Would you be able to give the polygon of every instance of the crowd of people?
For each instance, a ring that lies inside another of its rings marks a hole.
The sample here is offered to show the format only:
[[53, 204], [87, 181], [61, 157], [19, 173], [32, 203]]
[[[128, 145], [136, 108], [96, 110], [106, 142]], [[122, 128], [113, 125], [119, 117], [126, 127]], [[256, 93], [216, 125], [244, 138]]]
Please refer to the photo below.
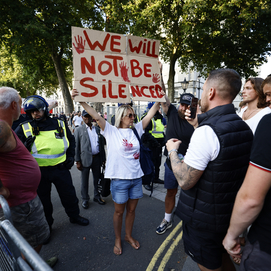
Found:
[[[105, 178], [111, 179], [110, 188], [114, 204], [113, 225], [115, 236], [113, 253], [120, 256], [123, 252], [121, 236], [123, 217], [125, 210], [125, 240], [137, 251], [140, 247], [140, 242], [132, 234], [138, 200], [143, 197], [142, 182], [143, 173], [140, 163], [140, 144], [137, 135], [151, 151], [154, 168], [154, 177], [150, 182], [163, 184], [166, 189], [164, 217], [156, 229], [157, 234], [162, 235], [173, 226], [173, 212], [183, 220], [183, 239], [185, 251], [198, 265], [201, 270], [236, 270], [233, 262], [240, 265], [241, 270], [268, 270], [271, 259], [271, 211], [271, 156], [271, 147], [268, 135], [271, 119], [271, 75], [266, 78], [247, 78], [242, 91], [242, 107], [237, 115], [233, 102], [242, 85], [240, 75], [235, 71], [227, 68], [211, 71], [204, 85], [200, 104], [195, 118], [191, 118], [190, 104], [194, 96], [189, 93], [182, 93], [177, 108], [172, 104], [166, 94], [163, 81], [162, 85], [165, 102], [149, 103], [145, 114], [140, 120], [131, 104], [119, 104], [113, 122], [108, 122], [106, 111], [103, 115], [85, 102], [79, 102], [85, 110], [72, 113], [66, 116], [62, 111], [58, 116], [49, 114], [50, 109], [56, 105], [49, 105], [45, 99], [37, 94], [26, 98], [23, 105], [26, 116], [20, 116], [22, 100], [15, 88], [0, 87], [0, 192], [7, 200], [11, 210], [14, 226], [38, 253], [43, 245], [49, 243], [54, 221], [50, 187], [54, 184], [70, 222], [86, 227], [90, 221], [80, 215], [79, 201], [69, 172], [74, 163], [81, 174], [81, 206], [85, 209], [89, 208], [89, 173], [92, 168], [94, 193], [93, 201], [105, 206], [105, 200], [101, 197], [98, 187], [101, 169], [105, 170]], [[163, 145], [166, 158], [164, 180], [159, 179]], [[175, 209], [175, 198], [180, 186], [180, 196]], [[54, 257], [49, 262], [52, 267], [58, 259]], [[72, 92], [72, 99], [79, 94], [75, 88]], [[166, 122], [161, 112], [161, 107], [166, 117]], [[147, 185], [146, 190], [152, 189]], [[29, 215], [29, 209], [33, 210]], [[28, 178], [30, 172], [32, 177]]]

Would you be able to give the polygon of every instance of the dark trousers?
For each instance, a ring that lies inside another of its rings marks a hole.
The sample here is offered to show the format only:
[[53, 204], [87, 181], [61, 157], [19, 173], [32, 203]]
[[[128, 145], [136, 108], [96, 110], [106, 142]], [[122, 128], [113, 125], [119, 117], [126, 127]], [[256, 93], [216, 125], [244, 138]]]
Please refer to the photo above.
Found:
[[155, 180], [159, 179], [159, 175], [161, 163], [162, 155], [162, 147], [164, 140], [165, 139], [155, 139], [160, 143], [160, 147], [153, 148], [151, 149], [152, 153], [152, 157], [155, 168], [155, 178], [154, 178]]
[[60, 198], [62, 204], [65, 209], [66, 214], [70, 217], [77, 217], [80, 212], [78, 204], [78, 200], [76, 194], [75, 189], [73, 185], [71, 175], [69, 169], [60, 169], [56, 166], [52, 167], [40, 167], [41, 173], [41, 180], [37, 192], [39, 196], [44, 208], [45, 216], [49, 225], [51, 226], [54, 220], [52, 215], [53, 213], [53, 206], [51, 200], [51, 188], [52, 182], [56, 188]]
[[89, 167], [83, 167], [82, 171], [81, 172], [81, 194], [82, 200], [86, 200], [88, 201], [90, 199], [89, 194], [89, 177], [90, 169], [92, 169], [93, 177], [94, 194], [94, 198], [98, 199], [100, 197], [100, 193], [98, 191], [98, 183], [100, 176], [101, 171], [100, 154], [96, 154], [98, 155], [93, 156], [92, 165]]

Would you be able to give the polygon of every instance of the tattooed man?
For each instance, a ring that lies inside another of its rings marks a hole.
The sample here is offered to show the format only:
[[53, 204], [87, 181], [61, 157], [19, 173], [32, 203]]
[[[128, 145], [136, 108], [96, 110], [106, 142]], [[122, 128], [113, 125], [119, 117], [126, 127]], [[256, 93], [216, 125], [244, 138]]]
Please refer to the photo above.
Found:
[[232, 102], [241, 89], [241, 78], [236, 71], [229, 69], [219, 69], [211, 72], [204, 85], [201, 100], [201, 108], [202, 114], [198, 114], [195, 119], [190, 119], [190, 110], [186, 110], [186, 119], [196, 128], [191, 138], [190, 143], [183, 161], [178, 158], [177, 151], [182, 142], [177, 139], [170, 139], [167, 143], [167, 147], [173, 172], [179, 184], [182, 188], [177, 209], [183, 221], [183, 236], [185, 251], [198, 265], [201, 270], [236, 270], [222, 245], [222, 241], [227, 231], [235, 197], [243, 181], [249, 162], [249, 157], [253, 136], [249, 128], [235, 112]]

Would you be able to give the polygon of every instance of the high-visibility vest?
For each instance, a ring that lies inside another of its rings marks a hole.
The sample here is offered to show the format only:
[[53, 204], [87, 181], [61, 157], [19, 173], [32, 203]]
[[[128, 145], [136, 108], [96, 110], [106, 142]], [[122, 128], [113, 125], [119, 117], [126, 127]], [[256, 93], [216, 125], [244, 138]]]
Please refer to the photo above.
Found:
[[[63, 162], [66, 160], [66, 152], [69, 146], [69, 142], [67, 136], [65, 125], [63, 121], [57, 120], [59, 125], [63, 130], [63, 137], [59, 137], [59, 132], [56, 130], [44, 131], [40, 131], [32, 145], [31, 152], [32, 155], [35, 159], [40, 167], [50, 166], [54, 166]], [[22, 124], [23, 131], [27, 139], [30, 135], [34, 136], [33, 132], [33, 128], [29, 122]]]
[[157, 120], [152, 119], [152, 130], [149, 131], [149, 133], [151, 133], [154, 138], [164, 138], [164, 126], [161, 119], [157, 119]]

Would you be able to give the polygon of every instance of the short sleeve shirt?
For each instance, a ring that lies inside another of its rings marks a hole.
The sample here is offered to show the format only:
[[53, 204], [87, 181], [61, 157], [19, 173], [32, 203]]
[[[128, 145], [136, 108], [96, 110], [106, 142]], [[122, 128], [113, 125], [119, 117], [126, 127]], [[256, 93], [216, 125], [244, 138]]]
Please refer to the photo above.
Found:
[[[133, 130], [129, 128], [124, 129], [113, 126], [106, 122], [105, 129], [100, 133], [106, 138], [107, 148], [107, 158], [105, 174], [105, 178], [116, 179], [134, 179], [139, 178], [143, 176], [143, 172], [140, 165], [139, 161], [140, 151], [140, 144]], [[135, 129], [136, 129], [140, 138], [144, 131], [142, 125], [142, 120], [135, 125]]]
[[[271, 175], [271, 142], [270, 138], [271, 130], [271, 114], [266, 114], [261, 120], [256, 130], [251, 152], [250, 160], [250, 164], [260, 169], [269, 172]], [[271, 197], [271, 191], [270, 188], [266, 195], [264, 205], [258, 217], [253, 223], [251, 228], [249, 232], [248, 238], [251, 243], [258, 241], [260, 245], [260, 249], [270, 254], [271, 254]], [[261, 180], [256, 178], [254, 182], [260, 182]]]
[[187, 152], [184, 158], [184, 162], [188, 165], [198, 170], [204, 171], [207, 166], [209, 162], [215, 160], [219, 153], [220, 149], [220, 144], [217, 136], [211, 127], [207, 125], [205, 125], [196, 129], [192, 136]]
[[255, 133], [255, 137], [253, 142], [252, 151], [251, 149], [250, 164], [251, 164], [260, 168], [271, 172], [271, 142], [270, 138], [271, 134], [271, 114], [268, 114], [262, 118]]
[[[168, 120], [166, 134], [166, 141], [172, 138], [176, 138], [182, 141], [179, 148], [178, 152], [182, 154], [183, 155], [185, 155], [187, 149], [190, 141], [190, 139], [194, 131], [194, 127], [188, 123], [185, 119], [180, 118], [178, 114], [178, 111], [175, 106], [171, 104], [168, 110], [167, 115]], [[164, 153], [167, 157], [167, 150], [165, 147], [165, 153]]]
[[[268, 107], [265, 108], [261, 110], [255, 115], [251, 118], [247, 120], [243, 120], [248, 124], [254, 135], [259, 122], [262, 118], [265, 115], [271, 113], [271, 109]], [[247, 108], [248, 107], [244, 107], [238, 114], [242, 119], [242, 117], [244, 113]]]

